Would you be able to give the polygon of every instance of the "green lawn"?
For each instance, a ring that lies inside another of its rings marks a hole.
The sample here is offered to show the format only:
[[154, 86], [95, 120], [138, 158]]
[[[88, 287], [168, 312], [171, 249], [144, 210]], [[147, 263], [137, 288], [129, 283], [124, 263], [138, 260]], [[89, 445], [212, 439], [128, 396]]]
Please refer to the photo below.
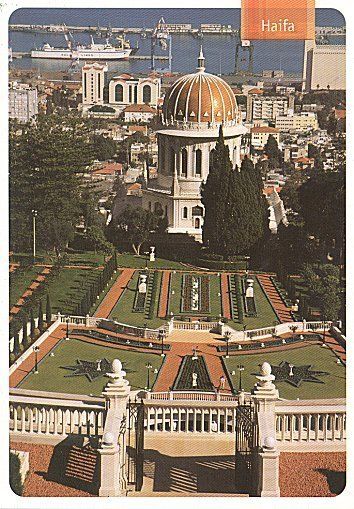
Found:
[[17, 302], [36, 277], [42, 270], [40, 267], [28, 267], [24, 269], [17, 268], [15, 272], [10, 274], [10, 283], [9, 304], [10, 308], [17, 303]]
[[54, 356], [47, 355], [39, 365], [38, 374], [30, 373], [19, 386], [20, 388], [53, 392], [62, 392], [71, 394], [100, 395], [104, 387], [108, 381], [107, 377], [103, 376], [91, 382], [84, 376], [65, 377], [73, 371], [64, 369], [64, 366], [75, 366], [77, 360], [83, 360], [96, 361], [103, 358], [111, 361], [117, 357], [122, 363], [128, 380], [133, 390], [144, 389], [147, 382], [147, 373], [146, 364], [151, 363], [150, 379], [152, 384], [158, 375], [153, 373], [155, 369], [159, 370], [162, 362], [161, 356], [157, 354], [148, 354], [90, 344], [76, 339], [72, 339], [68, 341], [62, 340], [53, 351]]
[[[277, 317], [273, 309], [256, 278], [254, 276], [254, 293], [257, 312], [257, 317], [244, 317], [244, 323], [247, 327], [248, 330], [270, 326], [273, 326], [276, 321], [278, 323]], [[236, 330], [242, 330], [244, 325], [233, 321], [229, 324]]]
[[63, 314], [71, 314], [74, 312], [76, 305], [80, 302], [83, 295], [88, 287], [99, 275], [99, 270], [91, 269], [70, 269], [62, 268], [56, 277], [48, 283], [47, 290], [50, 296], [53, 313], [59, 311]]
[[151, 320], [148, 319], [148, 310], [146, 305], [145, 312], [134, 312], [133, 308], [137, 283], [139, 276], [139, 271], [135, 271], [135, 272], [127, 287], [113, 309], [109, 317], [110, 318], [119, 322], [139, 327], [143, 327], [146, 322], [150, 328], [157, 328], [166, 322], [164, 320], [157, 318], [158, 305], [161, 281], [161, 274], [159, 274], [158, 285], [158, 289], [156, 297], [155, 312], [155, 317]]
[[228, 372], [236, 371], [236, 375], [230, 377], [233, 381], [236, 390], [238, 389], [239, 381], [239, 372], [236, 365], [242, 364], [245, 368], [242, 378], [243, 382], [243, 387], [246, 391], [250, 391], [253, 387], [256, 380], [256, 376], [259, 372], [259, 365], [266, 361], [274, 365], [279, 365], [281, 361], [286, 361], [296, 366], [305, 365], [312, 365], [312, 370], [328, 372], [330, 374], [317, 377], [324, 383], [307, 382], [303, 381], [299, 387], [294, 387], [286, 381], [275, 382], [281, 398], [290, 399], [314, 399], [337, 398], [345, 397], [346, 369], [342, 364], [338, 365], [336, 355], [328, 348], [324, 348], [318, 345], [309, 346], [276, 352], [269, 352], [265, 351], [261, 354], [233, 355], [225, 360]]

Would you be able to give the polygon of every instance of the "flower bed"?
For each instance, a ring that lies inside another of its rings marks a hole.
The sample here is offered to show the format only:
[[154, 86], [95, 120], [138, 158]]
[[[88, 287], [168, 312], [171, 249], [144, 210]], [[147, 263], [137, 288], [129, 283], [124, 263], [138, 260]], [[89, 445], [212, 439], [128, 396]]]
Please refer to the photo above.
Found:
[[187, 312], [206, 313], [206, 314], [210, 313], [210, 279], [208, 275], [195, 276], [195, 275], [187, 274], [183, 275], [182, 292], [182, 301], [181, 312]]

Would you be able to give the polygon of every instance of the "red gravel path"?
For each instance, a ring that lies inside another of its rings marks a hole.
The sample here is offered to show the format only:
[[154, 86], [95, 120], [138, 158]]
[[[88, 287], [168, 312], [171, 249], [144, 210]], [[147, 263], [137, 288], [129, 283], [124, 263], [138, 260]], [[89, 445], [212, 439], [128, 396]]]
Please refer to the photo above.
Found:
[[229, 321], [232, 317], [231, 310], [231, 306], [229, 290], [228, 278], [229, 274], [225, 273], [221, 273], [221, 289], [222, 309], [223, 317], [229, 319]]
[[[167, 391], [172, 387], [178, 372], [183, 356], [192, 354], [194, 346], [198, 346], [190, 343], [185, 343], [179, 342], [177, 343], [172, 343], [170, 351], [166, 355], [165, 362], [161, 370], [154, 388], [155, 392]], [[201, 344], [198, 348], [198, 354], [204, 356], [214, 388], [219, 388], [220, 382], [220, 377], [224, 376], [226, 380], [225, 385], [225, 391], [231, 391], [226, 378], [221, 361], [220, 354], [219, 356], [214, 345]]]
[[268, 296], [279, 318], [282, 323], [289, 322], [293, 321], [289, 308], [285, 305], [280, 296], [276, 288], [271, 280], [271, 275], [262, 274], [257, 276], [259, 282], [264, 290]]
[[132, 277], [136, 269], [124, 269], [120, 274], [115, 282], [106, 295], [94, 314], [94, 316], [101, 318], [107, 318], [116, 304], [118, 300], [122, 294], [126, 286]]
[[15, 442], [10, 444], [11, 449], [29, 452], [29, 473], [25, 482], [23, 496], [28, 497], [91, 497], [95, 495], [60, 483], [52, 480], [46, 480], [54, 450], [54, 447], [49, 445], [29, 444], [19, 442]]
[[[60, 340], [65, 337], [66, 331], [66, 325], [59, 325], [51, 335], [40, 345], [40, 349], [38, 353], [38, 362], [45, 357]], [[34, 369], [35, 361], [35, 355], [32, 349], [32, 352], [29, 356], [15, 371], [10, 377], [9, 382], [9, 387], [16, 387], [25, 377], [29, 373]]]
[[160, 297], [159, 304], [158, 317], [163, 319], [167, 316], [168, 308], [169, 291], [171, 271], [165, 270], [167, 271], [163, 271], [162, 278]]
[[346, 468], [346, 454], [343, 452], [337, 452], [329, 453], [325, 452], [307, 453], [284, 453], [280, 453], [280, 466], [279, 470], [280, 480], [280, 489], [282, 497], [331, 497], [335, 496], [341, 492], [344, 486], [343, 482]]

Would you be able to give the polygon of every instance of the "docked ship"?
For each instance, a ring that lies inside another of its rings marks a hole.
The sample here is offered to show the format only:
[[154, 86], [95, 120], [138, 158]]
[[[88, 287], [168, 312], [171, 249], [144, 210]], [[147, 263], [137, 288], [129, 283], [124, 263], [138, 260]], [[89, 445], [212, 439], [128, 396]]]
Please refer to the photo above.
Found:
[[78, 44], [74, 46], [65, 34], [67, 44], [66, 48], [53, 47], [47, 43], [44, 44], [41, 49], [33, 49], [31, 52], [31, 58], [54, 59], [83, 60], [117, 60], [128, 59], [133, 50], [132, 49], [129, 42], [123, 37], [117, 37], [118, 45], [116, 46], [111, 44], [107, 38], [105, 43], [95, 43], [91, 35], [91, 43], [87, 45], [82, 45]]

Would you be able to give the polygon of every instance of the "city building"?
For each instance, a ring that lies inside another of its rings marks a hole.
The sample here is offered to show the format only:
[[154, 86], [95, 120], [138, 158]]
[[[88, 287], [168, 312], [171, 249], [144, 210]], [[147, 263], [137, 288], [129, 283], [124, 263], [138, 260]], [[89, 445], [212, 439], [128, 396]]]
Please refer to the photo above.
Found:
[[85, 64], [82, 69], [82, 101], [83, 105], [103, 105], [104, 99], [103, 95], [105, 80], [105, 73], [108, 69], [107, 65], [101, 64], [96, 62], [94, 63]]
[[277, 115], [287, 115], [289, 111], [293, 112], [294, 108], [294, 95], [284, 96], [285, 95], [277, 96], [266, 96], [260, 93], [260, 90], [256, 89], [253, 94], [251, 89], [247, 96], [247, 121], [252, 121], [257, 119], [261, 119], [274, 121]]
[[[85, 64], [82, 70], [82, 87], [83, 91], [82, 104], [82, 111], [83, 115], [87, 115], [91, 107], [95, 105], [104, 105], [110, 108], [113, 117], [118, 117], [127, 106], [138, 105], [144, 109], [146, 105], [152, 108], [157, 108], [161, 97], [161, 79], [157, 77], [151, 77], [135, 78], [131, 75], [126, 73], [113, 77], [107, 84], [106, 80], [107, 66], [97, 63]], [[108, 112], [103, 112], [106, 116]]]
[[272, 135], [279, 144], [280, 138], [280, 133], [279, 129], [267, 126], [260, 126], [251, 128], [251, 144], [255, 149], [259, 149], [264, 148], [267, 142], [270, 135]]
[[131, 104], [124, 108], [123, 112], [124, 116], [124, 122], [147, 122], [151, 120], [157, 114], [157, 110], [147, 104]]
[[277, 115], [275, 119], [275, 126], [279, 131], [284, 132], [288, 132], [292, 131], [299, 132], [305, 132], [309, 130], [316, 130], [318, 127], [317, 115], [313, 112], [302, 112], [298, 114], [288, 115]]
[[345, 45], [333, 45], [335, 44], [318, 45], [314, 40], [306, 40], [304, 50], [303, 73], [303, 90], [308, 91], [320, 89], [342, 90], [346, 90], [346, 49]]
[[9, 118], [17, 120], [24, 123], [28, 122], [38, 114], [38, 96], [37, 89], [31, 87], [27, 84], [15, 82], [9, 82]]
[[234, 167], [240, 165], [241, 136], [246, 133], [246, 129], [242, 124], [236, 100], [230, 86], [220, 78], [205, 72], [205, 60], [201, 50], [196, 73], [181, 77], [172, 84], [165, 97], [163, 108], [163, 120], [164, 128], [158, 132], [158, 177], [154, 183], [149, 182], [143, 193], [142, 204], [148, 210], [160, 210], [168, 218], [168, 233], [187, 233], [193, 235], [197, 240], [201, 240], [204, 210], [201, 201], [201, 184], [206, 181], [215, 146], [219, 133], [219, 128], [222, 124], [225, 141], [229, 148], [232, 163]]

